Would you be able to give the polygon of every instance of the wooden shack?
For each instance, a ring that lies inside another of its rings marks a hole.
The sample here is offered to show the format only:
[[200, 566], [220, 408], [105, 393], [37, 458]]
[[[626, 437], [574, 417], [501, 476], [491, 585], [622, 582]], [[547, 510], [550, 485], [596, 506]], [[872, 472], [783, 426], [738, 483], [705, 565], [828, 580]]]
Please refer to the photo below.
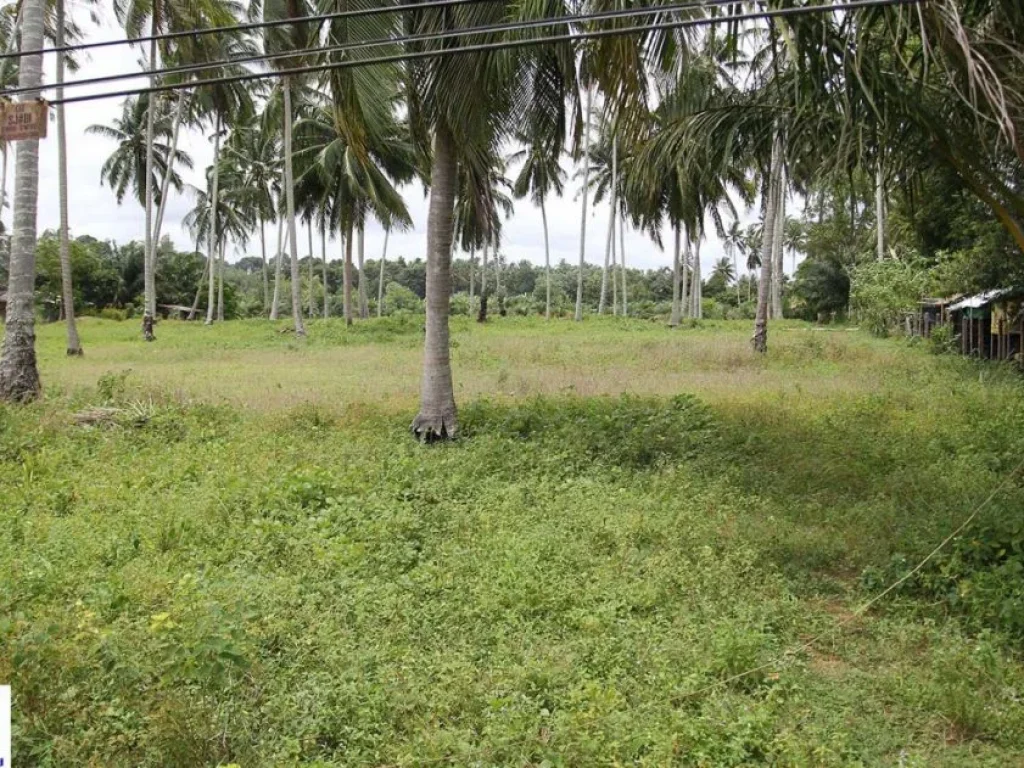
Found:
[[961, 353], [965, 355], [994, 360], [1020, 360], [1024, 345], [1024, 289], [1007, 288], [995, 289], [962, 299], [948, 306], [949, 316], [954, 332], [958, 334]]

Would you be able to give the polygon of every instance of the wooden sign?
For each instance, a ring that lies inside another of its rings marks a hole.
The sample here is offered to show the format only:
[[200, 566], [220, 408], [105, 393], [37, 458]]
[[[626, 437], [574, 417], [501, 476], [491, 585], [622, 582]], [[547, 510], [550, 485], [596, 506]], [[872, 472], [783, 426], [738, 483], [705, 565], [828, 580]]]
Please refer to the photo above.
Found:
[[6, 102], [0, 103], [0, 141], [14, 141], [46, 138], [47, 133], [48, 103], [42, 100], [19, 102]]

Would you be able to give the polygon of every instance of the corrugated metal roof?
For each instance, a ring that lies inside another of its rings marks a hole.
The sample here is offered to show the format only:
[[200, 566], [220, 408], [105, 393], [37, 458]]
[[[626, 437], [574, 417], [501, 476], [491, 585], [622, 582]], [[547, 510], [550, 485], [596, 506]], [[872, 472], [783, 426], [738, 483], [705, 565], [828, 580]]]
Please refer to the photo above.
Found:
[[954, 311], [962, 309], [973, 309], [982, 307], [1002, 297], [1020, 292], [1016, 289], [1010, 288], [988, 290], [976, 295], [967, 297], [951, 305], [949, 309]]

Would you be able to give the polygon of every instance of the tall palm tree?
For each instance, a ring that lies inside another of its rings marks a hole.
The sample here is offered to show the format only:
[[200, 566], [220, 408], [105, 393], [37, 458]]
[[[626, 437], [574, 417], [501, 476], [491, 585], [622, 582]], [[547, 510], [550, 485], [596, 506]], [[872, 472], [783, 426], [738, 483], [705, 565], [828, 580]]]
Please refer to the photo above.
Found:
[[566, 174], [560, 162], [565, 140], [564, 123], [557, 123], [553, 126], [545, 123], [528, 125], [527, 131], [519, 133], [518, 140], [526, 146], [509, 157], [509, 163], [522, 162], [522, 167], [513, 184], [513, 194], [518, 200], [530, 195], [532, 202], [540, 209], [544, 236], [546, 297], [545, 302], [545, 319], [551, 319], [551, 275], [549, 233], [546, 206], [547, 197], [553, 193], [559, 197], [563, 194]]
[[[162, 32], [228, 26], [237, 20], [238, 5], [231, 0], [192, 0], [188, 3], [181, 3], [176, 0], [114, 0], [114, 12], [129, 38], [141, 37], [148, 26], [149, 36], [154, 37]], [[159, 182], [155, 174], [155, 143], [157, 135], [157, 118], [163, 109], [162, 100], [157, 93], [152, 93], [145, 103], [151, 108], [146, 117], [145, 185], [143, 192], [143, 205], [145, 209], [145, 254], [144, 263], [146, 312], [155, 313], [156, 298], [155, 281], [155, 244], [153, 238], [153, 207]], [[148, 68], [152, 74], [157, 69], [158, 55], [158, 41], [152, 38], [149, 43]], [[165, 60], [174, 58], [170, 51], [173, 44], [165, 41], [163, 52]], [[157, 86], [157, 75], [150, 74], [150, 87]]]
[[268, 311], [270, 307], [269, 278], [266, 250], [266, 223], [276, 220], [276, 207], [275, 202], [280, 186], [280, 152], [278, 137], [275, 132], [252, 126], [236, 126], [224, 148], [225, 167], [237, 171], [227, 181], [234, 194], [245, 197], [258, 222], [261, 253], [263, 300], [263, 311]]
[[[301, 284], [298, 251], [295, 192], [295, 175], [293, 165], [293, 128], [296, 112], [293, 102], [297, 89], [294, 75], [282, 75], [278, 84], [281, 96], [282, 151], [284, 176], [285, 220], [289, 244], [293, 319], [296, 336], [305, 337], [305, 330], [302, 317]], [[314, 9], [307, 0], [259, 0], [250, 4], [250, 15], [261, 15], [264, 21], [290, 20], [294, 23], [282, 26], [261, 28], [264, 52], [275, 54], [292, 50], [306, 50], [311, 48], [317, 37], [318, 26], [302, 19], [313, 14]], [[300, 57], [275, 59], [270, 63], [278, 70], [293, 68], [306, 62]]]
[[746, 255], [746, 240], [743, 232], [740, 228], [738, 219], [734, 219], [722, 240], [723, 248], [727, 256], [731, 257], [733, 265], [733, 274], [736, 278], [736, 288], [737, 304], [739, 305], [741, 301], [739, 279], [739, 266], [738, 257]]
[[583, 297], [587, 211], [589, 194], [590, 144], [592, 105], [593, 88], [588, 83], [585, 100], [585, 118], [583, 128], [583, 156], [581, 218], [578, 273], [577, 280], [577, 292], [574, 318], [577, 323], [583, 320]]
[[[568, 44], [551, 47], [545, 60], [529, 49], [468, 51], [460, 55], [408, 61], [410, 123], [421, 151], [430, 153], [430, 195], [427, 226], [426, 331], [420, 409], [410, 429], [424, 441], [456, 437], [458, 426], [450, 361], [448, 320], [451, 289], [451, 261], [456, 197], [459, 187], [460, 168], [473, 179], [473, 187], [481, 189], [488, 185], [489, 158], [497, 155], [503, 142], [525, 128], [533, 111], [559, 113], [565, 110], [565, 83], [575, 79], [572, 51]], [[564, 5], [556, 0], [534, 4], [502, 2], [472, 4], [442, 9], [409, 7], [406, 31], [415, 33], [448, 32], [531, 17], [549, 18], [566, 13]], [[476, 34], [467, 38], [454, 37], [410, 46], [414, 50], [447, 51], [500, 38], [496, 34]], [[552, 78], [536, 78], [537, 71], [543, 66]], [[553, 80], [557, 87], [544, 84]]]
[[[68, 225], [68, 189], [67, 148], [65, 111], [63, 103], [58, 103], [56, 110], [57, 117], [58, 165], [59, 244], [62, 290], [62, 305], [65, 317], [67, 337], [66, 353], [70, 356], [81, 356], [83, 351], [76, 326]], [[56, 0], [56, 44], [59, 49], [65, 47], [66, 20], [65, 15], [65, 0]], [[63, 100], [66, 60], [64, 52], [57, 54], [56, 71], [57, 88], [56, 95], [58, 101]]]
[[[35, 399], [40, 394], [40, 382], [36, 363], [34, 321], [35, 256], [39, 168], [38, 140], [25, 140], [17, 145], [12, 247], [9, 265], [8, 298], [3, 346], [0, 355], [0, 399], [21, 402]], [[44, 12], [42, 0], [23, 0], [20, 38], [22, 50], [40, 50], [44, 41]], [[19, 87], [38, 88], [42, 82], [42, 55], [38, 54], [22, 57], [19, 69]], [[39, 93], [30, 91], [22, 95], [21, 101], [36, 99]]]

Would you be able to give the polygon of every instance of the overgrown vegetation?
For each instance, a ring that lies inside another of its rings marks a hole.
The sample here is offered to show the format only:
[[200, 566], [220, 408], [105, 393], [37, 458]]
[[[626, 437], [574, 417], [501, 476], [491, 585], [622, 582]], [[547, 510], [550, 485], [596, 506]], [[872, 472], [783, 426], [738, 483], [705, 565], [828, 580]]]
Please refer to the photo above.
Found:
[[[788, 327], [767, 361], [747, 354], [745, 322], [671, 332], [653, 323], [503, 321], [455, 326], [455, 364], [465, 385], [462, 441], [427, 449], [406, 437], [416, 392], [351, 384], [343, 373], [357, 361], [366, 371], [416, 363], [419, 327], [396, 318], [345, 329], [341, 322], [310, 325], [311, 357], [262, 321], [214, 328], [164, 322], [159, 346], [132, 346], [124, 324], [87, 319], [89, 358], [65, 360], [58, 325], [41, 328], [46, 402], [0, 412], [0, 677], [14, 685], [16, 756], [31, 765], [612, 765], [1009, 765], [1024, 755], [1023, 667], [1013, 651], [1021, 634], [1020, 477], [1014, 477], [970, 530], [913, 582], [864, 617], [830, 629], [934, 546], [1014, 469], [1024, 446], [1019, 380], [1005, 371], [886, 340]], [[301, 401], [266, 401], [263, 390], [314, 363], [329, 370]], [[192, 368], [184, 354], [210, 359], [210, 344], [237, 370], [236, 378]], [[784, 652], [821, 631], [826, 637], [811, 649], [779, 660]], [[608, 383], [601, 397], [588, 382], [594, 371]], [[732, 683], [724, 680], [761, 663], [768, 667]]]

